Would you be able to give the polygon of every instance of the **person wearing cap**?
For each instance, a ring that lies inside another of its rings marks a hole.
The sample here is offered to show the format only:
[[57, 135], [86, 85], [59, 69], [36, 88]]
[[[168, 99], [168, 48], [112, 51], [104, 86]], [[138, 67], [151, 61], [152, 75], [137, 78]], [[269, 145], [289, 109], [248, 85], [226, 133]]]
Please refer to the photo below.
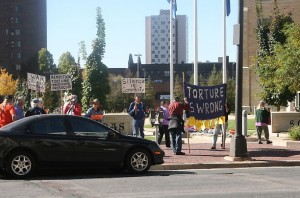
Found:
[[21, 119], [25, 117], [24, 115], [24, 111], [23, 108], [25, 104], [25, 98], [23, 96], [19, 96], [17, 99], [17, 103], [14, 106], [16, 114], [16, 120], [17, 120]]
[[273, 142], [269, 140], [269, 135], [268, 124], [270, 121], [270, 113], [265, 107], [265, 103], [264, 101], [260, 101], [256, 111], [255, 113], [256, 125], [256, 130], [258, 138], [258, 144], [263, 144], [261, 140], [262, 131], [264, 131], [264, 133], [266, 141], [267, 144], [271, 144]]
[[173, 151], [175, 155], [185, 155], [185, 153], [181, 151], [182, 149], [182, 132], [184, 132], [184, 127], [183, 112], [185, 111], [189, 111], [190, 109], [189, 102], [188, 104], [187, 98], [184, 98], [184, 103], [181, 103], [179, 97], [175, 97], [175, 99], [169, 106], [169, 115], [170, 113], [169, 121], [169, 125], [168, 130], [170, 131], [171, 137], [171, 146]]
[[103, 111], [101, 109], [101, 105], [99, 100], [98, 99], [94, 99], [92, 102], [92, 107], [88, 109], [85, 115], [85, 117], [87, 117], [93, 120], [100, 122], [102, 122], [103, 116]]
[[46, 114], [45, 110], [44, 109], [39, 107], [41, 101], [37, 98], [34, 98], [31, 102], [31, 108], [25, 113], [25, 117], [27, 117], [35, 115]]
[[5, 97], [3, 102], [0, 105], [0, 127], [2, 127], [10, 123], [11, 123], [16, 120], [16, 113], [13, 104], [13, 96], [9, 95]]
[[81, 106], [77, 101], [77, 96], [75, 95], [71, 95], [68, 102], [64, 107], [63, 110], [64, 114], [73, 115], [81, 116], [82, 110]]

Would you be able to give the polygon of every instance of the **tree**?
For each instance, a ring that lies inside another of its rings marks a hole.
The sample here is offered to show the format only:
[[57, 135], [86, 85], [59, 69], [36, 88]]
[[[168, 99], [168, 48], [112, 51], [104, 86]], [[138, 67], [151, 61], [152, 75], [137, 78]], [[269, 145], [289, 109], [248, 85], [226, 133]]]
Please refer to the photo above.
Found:
[[213, 71], [212, 69], [211, 73], [208, 78], [207, 83], [208, 86], [212, 86], [222, 84], [223, 80], [222, 79], [222, 73], [221, 71], [217, 71], [216, 67], [214, 65]]
[[51, 74], [55, 74], [57, 72], [56, 69], [56, 65], [54, 63], [53, 56], [46, 48], [42, 48], [38, 53], [38, 62], [39, 68], [42, 74], [46, 74], [50, 75]]
[[67, 74], [71, 69], [71, 68], [75, 66], [76, 68], [77, 66], [77, 65], [74, 58], [71, 54], [71, 53], [67, 51], [67, 52], [64, 53], [60, 56], [58, 65], [58, 69], [59, 73], [63, 74]]
[[18, 85], [18, 80], [14, 80], [11, 73], [10, 75], [6, 70], [7, 69], [1, 69], [0, 80], [0, 95], [4, 96], [7, 95], [14, 95], [16, 91], [17, 83]]
[[262, 99], [266, 101], [270, 105], [275, 105], [279, 111], [280, 106], [287, 106], [287, 101], [291, 101], [294, 99], [295, 93], [290, 91], [288, 81], [284, 78], [280, 78], [276, 74], [279, 70], [282, 64], [276, 60], [276, 56], [278, 56], [279, 51], [276, 51], [276, 46], [285, 44], [287, 39], [287, 35], [283, 31], [285, 26], [294, 23], [290, 13], [288, 15], [280, 14], [278, 9], [277, 0], [274, 0], [273, 9], [273, 15], [266, 19], [263, 16], [262, 4], [261, 0], [256, 0], [256, 9], [258, 20], [258, 25], [256, 30], [257, 36], [257, 41], [259, 45], [259, 49], [256, 58], [255, 57], [256, 62], [253, 66], [258, 76], [258, 82], [262, 89], [262, 90], [259, 94]]
[[90, 101], [96, 98], [100, 100], [101, 104], [105, 107], [107, 104], [106, 100], [107, 96], [110, 92], [109, 82], [108, 77], [108, 71], [106, 65], [102, 63], [102, 59], [104, 55], [105, 51], [105, 25], [104, 21], [102, 17], [102, 13], [101, 8], [97, 7], [97, 38], [93, 42], [92, 49], [92, 53], [88, 56], [86, 64], [86, 78], [83, 84], [83, 94], [82, 101], [83, 109], [86, 110], [89, 106]]
[[[206, 80], [201, 73], [200, 75], [199, 73], [198, 78], [198, 85], [201, 86], [206, 86], [207, 82], [206, 84]], [[194, 84], [194, 76], [193, 74], [190, 78], [189, 82], [190, 84]]]
[[174, 85], [174, 92], [173, 90], [174, 94], [174, 97], [178, 96], [182, 101], [184, 97], [183, 85], [183, 83], [182, 79], [180, 79], [178, 75], [176, 75]]
[[74, 58], [69, 51], [61, 55], [59, 60], [58, 69], [59, 73], [65, 74], [69, 74], [71, 75], [72, 87], [72, 94], [74, 94], [78, 96], [78, 98], [82, 98], [82, 81], [83, 83], [82, 75], [79, 65], [77, 65]]
[[148, 78], [148, 79], [145, 84], [145, 91], [144, 100], [145, 104], [149, 105], [150, 107], [154, 106], [155, 95], [155, 91], [153, 86], [153, 82], [152, 82], [151, 78]]

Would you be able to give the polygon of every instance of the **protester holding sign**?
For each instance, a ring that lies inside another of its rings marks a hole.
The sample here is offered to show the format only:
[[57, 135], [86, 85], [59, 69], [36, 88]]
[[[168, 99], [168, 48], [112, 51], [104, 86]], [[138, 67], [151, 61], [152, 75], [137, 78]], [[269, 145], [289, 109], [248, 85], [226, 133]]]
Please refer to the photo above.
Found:
[[224, 109], [225, 115], [225, 123], [221, 124], [216, 124], [215, 129], [214, 127], [213, 138], [213, 143], [211, 149], [216, 149], [216, 144], [218, 136], [222, 128], [223, 135], [221, 147], [223, 149], [225, 149], [226, 132], [228, 125], [228, 117], [231, 111], [229, 106], [227, 102], [226, 101]]
[[101, 109], [101, 105], [99, 100], [98, 99], [94, 99], [92, 103], [92, 107], [88, 109], [85, 115], [85, 117], [87, 117], [93, 120], [100, 122], [102, 122], [103, 116], [103, 111]]
[[182, 117], [183, 116], [183, 112], [184, 110], [189, 111], [190, 109], [189, 102], [188, 104], [187, 98], [184, 98], [184, 104], [180, 102], [180, 98], [175, 96], [175, 100], [169, 105], [169, 111], [170, 115], [169, 120], [169, 126], [168, 128], [170, 132], [171, 136], [171, 143], [172, 149], [175, 155], [185, 155], [185, 153], [181, 152], [182, 148], [182, 132], [184, 132], [184, 121]]
[[81, 116], [82, 110], [81, 106], [78, 102], [77, 104], [77, 96], [75, 95], [71, 95], [69, 98], [69, 99], [66, 105], [65, 105], [63, 110], [64, 114], [73, 115]]

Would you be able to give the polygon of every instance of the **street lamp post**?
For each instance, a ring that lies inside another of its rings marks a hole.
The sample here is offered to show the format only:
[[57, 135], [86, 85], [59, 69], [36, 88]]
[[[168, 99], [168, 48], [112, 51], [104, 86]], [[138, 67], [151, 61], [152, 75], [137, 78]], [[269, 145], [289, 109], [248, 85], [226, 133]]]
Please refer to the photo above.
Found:
[[246, 141], [245, 136], [242, 135], [242, 96], [243, 74], [243, 70], [242, 72], [243, 64], [243, 22], [244, 4], [244, 0], [239, 0], [239, 5], [238, 20], [239, 24], [238, 29], [239, 35], [237, 45], [237, 54], [236, 75], [236, 89], [235, 108], [236, 114], [235, 112], [236, 124], [236, 133], [234, 138], [232, 138], [230, 149], [230, 157], [243, 159], [248, 157], [247, 154], [247, 145]]
[[143, 56], [140, 54], [136, 54], [133, 56], [137, 56], [138, 57], [137, 60], [137, 71], [136, 75], [137, 73], [137, 78], [139, 78], [139, 70], [141, 59], [140, 61], [140, 56]]

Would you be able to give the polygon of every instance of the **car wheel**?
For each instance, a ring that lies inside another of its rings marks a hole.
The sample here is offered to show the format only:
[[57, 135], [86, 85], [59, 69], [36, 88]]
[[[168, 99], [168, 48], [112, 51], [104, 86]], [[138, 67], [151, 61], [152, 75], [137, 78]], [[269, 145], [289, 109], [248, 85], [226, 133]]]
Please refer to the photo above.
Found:
[[144, 149], [135, 149], [131, 151], [130, 152], [127, 156], [126, 162], [126, 166], [129, 172], [133, 174], [140, 174], [144, 173], [148, 171], [151, 165], [151, 159], [150, 155], [148, 151]]
[[9, 176], [20, 179], [27, 178], [30, 176], [32, 176], [34, 172], [36, 167], [36, 163], [34, 158], [30, 153], [26, 152], [16, 152], [9, 156], [9, 157], [6, 163], [6, 170]]

